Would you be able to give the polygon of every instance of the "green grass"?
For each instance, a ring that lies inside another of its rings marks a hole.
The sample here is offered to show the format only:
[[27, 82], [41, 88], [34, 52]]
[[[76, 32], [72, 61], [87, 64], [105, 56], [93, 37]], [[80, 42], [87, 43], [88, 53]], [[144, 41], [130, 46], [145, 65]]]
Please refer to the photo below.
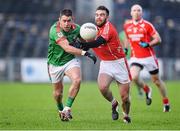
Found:
[[[137, 89], [132, 85], [131, 92], [131, 110], [130, 115], [132, 119], [132, 124], [127, 124], [123, 123], [121, 119], [123, 114], [120, 114], [120, 119], [114, 122], [111, 118], [111, 104], [104, 99], [101, 95], [99, 91], [96, 83], [82, 83], [80, 91], [73, 105], [72, 111], [73, 115], [73, 120], [69, 122], [61, 122], [58, 117], [55, 102], [52, 95], [52, 88], [50, 84], [34, 84], [12, 83], [0, 83], [0, 129], [20, 129], [24, 130], [29, 129], [40, 129], [73, 130], [77, 129], [84, 130], [119, 130], [123, 129], [128, 130], [152, 130], [156, 129], [161, 130], [169, 130], [180, 129], [179, 123], [180, 121], [180, 87], [179, 89], [180, 82], [166, 82], [172, 108], [170, 113], [162, 113], [162, 101], [157, 88], [151, 84], [153, 88], [153, 102], [151, 106], [146, 106], [144, 99], [139, 99], [137, 95]], [[115, 82], [111, 86], [112, 91], [117, 99], [120, 100], [117, 88]], [[69, 84], [66, 83], [64, 93], [64, 101], [66, 101]]]

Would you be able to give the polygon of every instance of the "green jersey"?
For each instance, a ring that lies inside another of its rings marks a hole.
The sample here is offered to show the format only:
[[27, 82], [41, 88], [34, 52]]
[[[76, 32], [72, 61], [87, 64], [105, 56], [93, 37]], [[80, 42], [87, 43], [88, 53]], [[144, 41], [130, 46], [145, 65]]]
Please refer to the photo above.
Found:
[[57, 44], [57, 42], [60, 43], [60, 41], [64, 40], [65, 37], [71, 44], [71, 42], [81, 36], [80, 35], [79, 33], [80, 31], [80, 26], [76, 24], [73, 24], [71, 30], [68, 32], [63, 31], [60, 27], [60, 23], [58, 21], [51, 26], [49, 34], [49, 38], [48, 55], [48, 64], [52, 64], [56, 66], [61, 66], [65, 64], [74, 58], [76, 57], [72, 54], [65, 52], [65, 51], [61, 46]]

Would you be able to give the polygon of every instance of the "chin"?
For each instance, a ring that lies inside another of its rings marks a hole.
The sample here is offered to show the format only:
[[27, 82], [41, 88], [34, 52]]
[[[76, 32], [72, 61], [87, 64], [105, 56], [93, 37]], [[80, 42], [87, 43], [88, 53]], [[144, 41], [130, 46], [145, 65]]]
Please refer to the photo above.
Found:
[[69, 32], [71, 30], [69, 29], [64, 29], [65, 32]]

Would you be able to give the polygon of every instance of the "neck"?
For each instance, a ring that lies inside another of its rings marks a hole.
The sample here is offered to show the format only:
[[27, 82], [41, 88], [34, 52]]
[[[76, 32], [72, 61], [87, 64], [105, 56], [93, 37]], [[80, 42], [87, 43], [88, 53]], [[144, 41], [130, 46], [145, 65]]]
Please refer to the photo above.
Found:
[[143, 19], [135, 19], [133, 20], [135, 24], [136, 24], [142, 20]]

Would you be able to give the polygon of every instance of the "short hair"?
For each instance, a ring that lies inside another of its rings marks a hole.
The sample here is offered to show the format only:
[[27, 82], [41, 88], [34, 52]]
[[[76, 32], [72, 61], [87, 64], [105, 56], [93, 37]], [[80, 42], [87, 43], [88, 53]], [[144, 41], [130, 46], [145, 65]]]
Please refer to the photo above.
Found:
[[134, 7], [138, 7], [141, 11], [143, 11], [142, 6], [138, 4], [135, 4], [131, 6], [131, 12]]
[[99, 10], [105, 10], [108, 16], [109, 16], [109, 11], [107, 7], [103, 6], [98, 6], [100, 7], [97, 7], [96, 11]]
[[72, 10], [68, 9], [63, 9], [60, 13], [60, 17], [64, 15], [67, 16], [72, 16]]

